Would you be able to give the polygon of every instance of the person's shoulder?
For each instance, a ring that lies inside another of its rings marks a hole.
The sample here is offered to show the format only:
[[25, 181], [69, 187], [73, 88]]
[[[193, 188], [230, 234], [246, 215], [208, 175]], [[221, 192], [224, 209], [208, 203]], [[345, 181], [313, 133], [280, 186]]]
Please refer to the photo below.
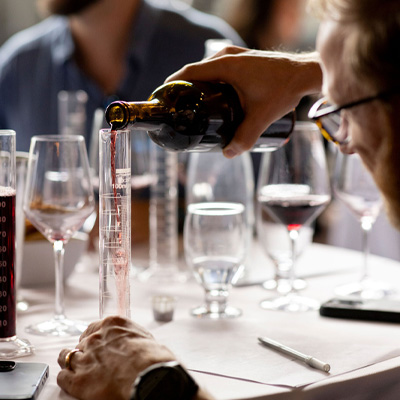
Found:
[[52, 16], [34, 25], [15, 34], [2, 45], [0, 49], [0, 62], [2, 63], [24, 54], [42, 52], [47, 49], [50, 51], [53, 43], [61, 38], [65, 33], [66, 29], [68, 29], [68, 23], [65, 17]]
[[158, 26], [160, 30], [167, 31], [169, 30], [176, 34], [182, 34], [186, 36], [199, 36], [199, 38], [230, 38], [234, 43], [240, 45], [244, 43], [235, 30], [225, 21], [220, 17], [202, 12], [180, 1], [160, 0], [147, 0], [148, 4], [155, 8], [159, 12]]

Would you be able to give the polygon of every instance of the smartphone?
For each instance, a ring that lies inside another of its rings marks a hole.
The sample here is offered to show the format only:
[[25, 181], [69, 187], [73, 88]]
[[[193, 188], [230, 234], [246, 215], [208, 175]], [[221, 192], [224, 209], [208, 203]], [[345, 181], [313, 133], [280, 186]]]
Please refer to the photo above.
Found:
[[42, 363], [19, 362], [7, 361], [0, 361], [0, 400], [16, 400], [37, 399], [37, 398], [47, 379], [49, 374], [49, 365]]
[[334, 298], [322, 304], [319, 311], [321, 316], [333, 317], [338, 318], [353, 319], [373, 321], [391, 322], [400, 323], [400, 301], [383, 299], [377, 300], [360, 300], [349, 298]]

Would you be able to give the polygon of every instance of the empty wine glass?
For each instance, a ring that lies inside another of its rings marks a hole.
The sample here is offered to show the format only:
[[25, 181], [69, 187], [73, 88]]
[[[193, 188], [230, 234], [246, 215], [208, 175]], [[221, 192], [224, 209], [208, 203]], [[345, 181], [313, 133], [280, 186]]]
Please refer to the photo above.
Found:
[[[204, 153], [190, 153], [188, 161], [186, 185], [186, 204], [206, 202], [231, 202], [240, 203], [245, 206], [244, 216], [247, 230], [246, 235], [247, 247], [250, 248], [253, 238], [255, 220], [254, 211], [254, 176], [251, 155], [247, 152], [233, 159], [228, 159], [220, 152], [206, 152]], [[247, 259], [244, 262], [245, 266], [238, 282], [239, 283], [245, 280], [251, 267]]]
[[382, 208], [383, 203], [379, 191], [371, 175], [363, 164], [359, 154], [346, 155], [338, 152], [336, 160], [333, 187], [336, 197], [346, 205], [354, 216], [360, 223], [362, 234], [362, 242], [363, 264], [359, 281], [352, 283], [346, 284], [335, 289], [336, 293], [341, 296], [358, 296], [367, 299], [377, 299], [393, 293], [393, 289], [386, 283], [373, 280], [370, 276], [369, 265], [368, 261], [369, 255], [369, 242], [370, 232]]
[[207, 203], [193, 203], [188, 206], [184, 227], [184, 250], [187, 263], [192, 269], [198, 282], [202, 285], [205, 291], [205, 304], [191, 310], [191, 314], [197, 317], [207, 317], [213, 319], [230, 318], [240, 316], [242, 311], [227, 304], [230, 288], [240, 274], [246, 253], [246, 226], [244, 216], [245, 207], [241, 203], [218, 202], [209, 202]]
[[27, 217], [32, 223], [53, 245], [55, 262], [56, 297], [55, 302], [55, 316], [50, 320], [26, 327], [29, 333], [55, 336], [78, 335], [85, 330], [86, 324], [80, 321], [68, 320], [64, 312], [63, 268], [64, 252], [64, 245], [84, 223], [94, 210], [94, 196], [90, 176], [88, 160], [84, 138], [78, 135], [50, 135], [46, 136], [36, 136], [31, 139], [24, 203], [24, 210]]
[[295, 270], [298, 240], [303, 227], [309, 226], [323, 210], [330, 201], [330, 187], [327, 169], [326, 158], [320, 133], [314, 124], [307, 122], [297, 122], [290, 141], [286, 145], [274, 152], [263, 155], [257, 193], [258, 202], [263, 212], [269, 214], [271, 218], [285, 226], [289, 236], [291, 247], [291, 263], [288, 283], [290, 288], [287, 293], [274, 298], [262, 301], [260, 306], [266, 309], [282, 310], [295, 312], [316, 309], [320, 306], [316, 300], [301, 296], [297, 293], [293, 283], [296, 278]]

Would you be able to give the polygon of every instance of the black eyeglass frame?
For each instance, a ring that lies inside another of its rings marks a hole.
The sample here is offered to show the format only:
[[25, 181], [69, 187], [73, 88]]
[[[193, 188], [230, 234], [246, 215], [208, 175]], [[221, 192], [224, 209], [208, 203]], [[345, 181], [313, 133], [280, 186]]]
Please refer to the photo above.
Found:
[[321, 131], [323, 135], [327, 139], [339, 144], [343, 143], [338, 141], [330, 134], [323, 128], [323, 124], [318, 121], [322, 118], [327, 116], [331, 114], [337, 113], [342, 110], [347, 109], [363, 104], [370, 102], [377, 99], [383, 99], [392, 95], [400, 92], [398, 88], [394, 89], [378, 93], [378, 94], [345, 104], [341, 106], [337, 105], [332, 105], [322, 110], [319, 110], [319, 107], [323, 104], [327, 103], [328, 101], [326, 97], [321, 98], [316, 102], [313, 105], [309, 110], [308, 117], [316, 122]]

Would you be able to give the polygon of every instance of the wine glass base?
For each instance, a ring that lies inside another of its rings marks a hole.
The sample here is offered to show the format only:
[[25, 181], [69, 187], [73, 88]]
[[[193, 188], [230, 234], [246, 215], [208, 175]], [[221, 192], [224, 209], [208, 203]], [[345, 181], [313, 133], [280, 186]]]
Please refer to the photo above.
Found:
[[[284, 294], [289, 292], [291, 289], [290, 280], [288, 279], [278, 278], [280, 279], [270, 279], [266, 281], [262, 284], [263, 288], [267, 290], [275, 290], [280, 293]], [[307, 282], [302, 279], [298, 278], [293, 281], [293, 283], [292, 287], [296, 290], [301, 291], [299, 290], [304, 290], [307, 286]]]
[[340, 286], [335, 289], [335, 294], [341, 297], [355, 297], [364, 299], [373, 300], [381, 299], [388, 296], [393, 295], [396, 293], [395, 289], [386, 282], [375, 281], [370, 279], [366, 279], [361, 281], [347, 284]]
[[311, 298], [300, 296], [296, 294], [292, 294], [290, 295], [277, 297], [275, 298], [263, 300], [260, 304], [261, 308], [268, 310], [284, 311], [291, 312], [304, 312], [309, 311], [318, 310], [321, 304], [316, 300]]
[[53, 318], [53, 319], [29, 326], [25, 328], [26, 332], [31, 334], [45, 336], [54, 336], [58, 337], [71, 336], [78, 336], [82, 334], [86, 329], [88, 325], [82, 321], [70, 320], [65, 318], [61, 319]]
[[16, 336], [10, 338], [4, 339], [0, 339], [0, 359], [11, 359], [19, 357], [26, 356], [33, 354], [35, 349], [33, 345], [29, 341], [25, 339], [21, 339]]
[[223, 319], [234, 318], [238, 317], [242, 315], [242, 311], [236, 307], [228, 306], [224, 309], [220, 311], [211, 309], [205, 306], [199, 306], [191, 310], [191, 315], [199, 318], [218, 319]]

